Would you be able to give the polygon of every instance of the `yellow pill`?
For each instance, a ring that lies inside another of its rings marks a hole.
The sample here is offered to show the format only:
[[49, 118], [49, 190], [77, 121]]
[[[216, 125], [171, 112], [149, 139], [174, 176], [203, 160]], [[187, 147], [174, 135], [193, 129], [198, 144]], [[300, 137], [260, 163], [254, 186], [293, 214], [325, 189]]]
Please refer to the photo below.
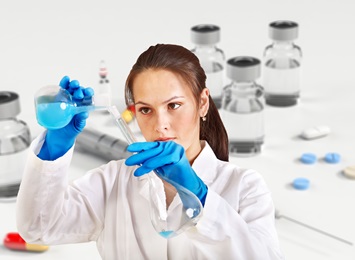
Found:
[[349, 178], [355, 179], [355, 164], [354, 166], [350, 166], [346, 167], [343, 171], [344, 175]]
[[134, 118], [134, 114], [128, 109], [126, 109], [126, 110], [122, 112], [121, 116], [125, 121], [127, 123], [131, 122]]

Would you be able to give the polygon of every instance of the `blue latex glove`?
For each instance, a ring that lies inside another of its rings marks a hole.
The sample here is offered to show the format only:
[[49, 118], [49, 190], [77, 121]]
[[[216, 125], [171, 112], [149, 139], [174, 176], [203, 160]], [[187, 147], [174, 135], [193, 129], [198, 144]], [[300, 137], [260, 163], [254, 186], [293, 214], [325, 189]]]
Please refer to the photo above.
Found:
[[[84, 112], [75, 115], [72, 119], [69, 124], [64, 127], [60, 129], [52, 130], [47, 130], [47, 132], [44, 143], [38, 156], [40, 158], [43, 160], [54, 160], [64, 155], [73, 145], [77, 136], [84, 128], [86, 124], [86, 120], [88, 117], [88, 112]], [[60, 87], [64, 88], [71, 94], [74, 101], [83, 103], [91, 100], [94, 93], [92, 88], [85, 88], [81, 87], [78, 81], [73, 79], [71, 82], [69, 76], [64, 76], [60, 82]]]
[[198, 197], [203, 205], [204, 205], [207, 193], [207, 187], [203, 182], [196, 174], [190, 165], [185, 154], [184, 148], [180, 145], [172, 141], [166, 142], [137, 142], [132, 144], [127, 147], [127, 151], [137, 153], [126, 159], [126, 165], [130, 166], [137, 165], [141, 166], [135, 170], [134, 175], [139, 176], [150, 172], [153, 170], [157, 170], [160, 175], [168, 182], [172, 184], [176, 183], [188, 189]]

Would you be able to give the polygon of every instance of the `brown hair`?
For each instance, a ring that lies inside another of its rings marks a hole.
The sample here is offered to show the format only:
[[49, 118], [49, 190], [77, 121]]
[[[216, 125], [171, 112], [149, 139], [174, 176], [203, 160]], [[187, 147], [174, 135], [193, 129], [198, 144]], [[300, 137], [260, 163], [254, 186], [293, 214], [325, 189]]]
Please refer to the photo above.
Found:
[[[133, 66], [127, 78], [125, 88], [125, 100], [127, 105], [134, 103], [133, 90], [133, 86], [134, 80], [138, 74], [148, 69], [162, 69], [170, 71], [179, 75], [184, 79], [190, 87], [197, 104], [200, 104], [200, 95], [203, 89], [205, 88], [206, 76], [204, 71], [200, 64], [199, 59], [190, 51], [182, 46], [169, 44], [158, 44], [154, 46], [151, 46], [139, 56], [136, 62]], [[208, 142], [215, 154], [217, 158], [224, 161], [228, 161], [229, 156], [228, 143], [228, 136], [218, 111], [211, 97], [209, 95], [209, 109], [205, 121], [200, 120], [200, 139]]]

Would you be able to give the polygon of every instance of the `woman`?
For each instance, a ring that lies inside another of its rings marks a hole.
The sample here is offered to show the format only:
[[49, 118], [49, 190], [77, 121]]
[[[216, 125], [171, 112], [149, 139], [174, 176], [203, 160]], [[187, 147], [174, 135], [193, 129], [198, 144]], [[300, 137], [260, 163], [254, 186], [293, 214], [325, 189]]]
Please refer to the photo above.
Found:
[[[85, 127], [86, 113], [79, 114], [63, 129], [46, 131], [34, 141], [18, 196], [17, 209], [17, 220], [19, 232], [28, 243], [52, 244], [96, 241], [102, 259], [282, 259], [274, 224], [274, 208], [270, 193], [260, 175], [252, 170], [243, 169], [228, 162], [228, 139], [222, 121], [205, 85], [206, 76], [196, 56], [181, 46], [159, 44], [151, 47], [141, 54], [127, 78], [125, 94], [127, 104], [135, 103], [137, 122], [146, 141], [129, 145], [127, 150], [136, 153], [126, 160], [113, 161], [89, 172], [71, 184], [67, 183], [67, 173], [76, 137]], [[178, 183], [193, 192], [204, 206], [203, 215], [195, 226], [169, 240], [158, 235], [150, 222], [146, 174], [156, 168], [164, 177], [163, 186], [166, 193], [167, 208], [176, 194], [170, 190], [171, 183]], [[79, 83], [64, 76], [60, 85], [66, 88], [78, 99], [91, 95], [90, 90], [79, 87]]]

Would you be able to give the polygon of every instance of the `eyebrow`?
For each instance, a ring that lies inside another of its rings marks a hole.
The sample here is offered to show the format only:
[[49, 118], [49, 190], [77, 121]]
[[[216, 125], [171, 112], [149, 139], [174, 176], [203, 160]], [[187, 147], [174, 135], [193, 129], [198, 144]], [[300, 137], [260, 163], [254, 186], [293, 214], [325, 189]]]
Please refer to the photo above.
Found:
[[[180, 98], [184, 98], [184, 96], [174, 96], [172, 97], [167, 100], [162, 102], [164, 104], [168, 103], [175, 99]], [[135, 105], [140, 104], [145, 105], [149, 105], [149, 104], [142, 101], [137, 101], [139, 102], [135, 102]]]

